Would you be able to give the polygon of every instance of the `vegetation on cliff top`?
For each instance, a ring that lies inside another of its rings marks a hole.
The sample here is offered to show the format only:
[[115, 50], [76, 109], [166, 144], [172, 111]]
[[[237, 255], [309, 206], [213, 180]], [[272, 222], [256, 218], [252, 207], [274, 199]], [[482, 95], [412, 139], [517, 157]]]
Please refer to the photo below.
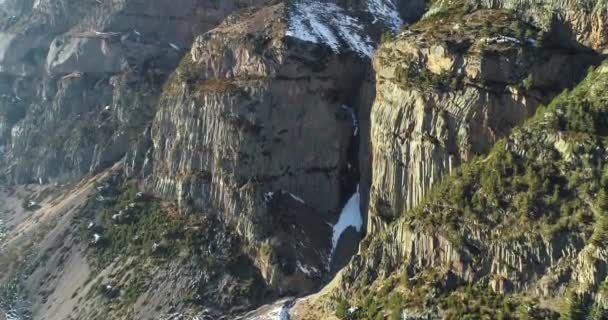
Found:
[[[431, 50], [437, 45], [444, 47], [455, 56], [461, 55], [465, 56], [490, 55], [498, 52], [519, 50], [521, 52], [529, 52], [518, 63], [524, 65], [529, 64], [535, 59], [541, 56], [545, 33], [508, 10], [490, 10], [486, 9], [470, 12], [465, 9], [460, 9], [453, 11], [436, 13], [407, 28], [398, 38], [405, 37], [407, 42], [416, 41], [415, 47]], [[404, 63], [396, 64], [395, 74], [399, 84], [406, 88], [413, 87], [424, 89], [433, 89], [448, 92], [461, 89], [464, 83], [474, 81], [466, 78], [461, 70], [448, 70], [438, 73], [428, 70], [426, 62], [420, 60], [417, 55], [411, 54]], [[534, 84], [522, 74], [520, 79], [513, 79], [513, 84], [523, 83], [523, 88], [530, 89]], [[393, 38], [388, 34], [384, 34], [381, 39], [383, 43], [393, 43]], [[481, 83], [490, 87], [493, 83]]]

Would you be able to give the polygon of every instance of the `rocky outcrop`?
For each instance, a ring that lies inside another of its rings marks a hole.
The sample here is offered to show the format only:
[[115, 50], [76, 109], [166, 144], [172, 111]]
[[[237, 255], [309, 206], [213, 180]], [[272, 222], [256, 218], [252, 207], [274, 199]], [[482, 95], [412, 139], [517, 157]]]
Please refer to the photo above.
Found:
[[[337, 3], [313, 1], [285, 1], [257, 10], [250, 10], [231, 16], [219, 27], [197, 38], [188, 54], [165, 85], [151, 129], [142, 136], [137, 147], [127, 155], [127, 174], [146, 179], [149, 189], [167, 199], [177, 199], [181, 212], [194, 213], [210, 211], [222, 213], [227, 223], [233, 224], [250, 245], [267, 281], [281, 290], [294, 290], [286, 276], [293, 273], [315, 281], [328, 264], [330, 224], [336, 220], [342, 206], [355, 190], [359, 177], [359, 163], [368, 163], [368, 159], [359, 160], [359, 136], [368, 139], [368, 121], [371, 86], [366, 82], [367, 58], [382, 30], [398, 28], [402, 21], [398, 8], [392, 1], [362, 2], [357, 6], [343, 6]], [[277, 260], [264, 257], [269, 243], [273, 252], [285, 246], [292, 248], [283, 260], [300, 267], [276, 269]], [[281, 220], [295, 218], [302, 235], [295, 237], [286, 230], [277, 228]], [[278, 197], [291, 200], [277, 213], [271, 203]], [[306, 215], [307, 222], [301, 225], [300, 212]], [[305, 247], [316, 242], [316, 247]]]
[[[449, 270], [461, 280], [467, 283], [486, 284], [498, 292], [505, 293], [530, 290], [541, 296], [549, 296], [563, 292], [569, 283], [568, 277], [563, 277], [564, 273], [572, 272], [579, 273], [573, 277], [584, 281], [585, 277], [596, 275], [595, 269], [588, 272], [581, 268], [574, 267], [576, 263], [589, 264], [585, 251], [596, 250], [587, 248], [583, 250], [585, 239], [578, 235], [548, 240], [535, 236], [508, 242], [492, 240], [496, 236], [476, 228], [467, 228], [461, 232], [469, 235], [466, 246], [461, 246], [438, 232], [422, 231], [420, 227], [403, 222], [392, 225], [366, 247], [364, 255], [356, 257], [344, 271], [343, 284], [347, 292], [350, 286], [368, 285], [375, 280], [385, 278], [399, 272], [415, 275], [428, 269]], [[566, 271], [559, 268], [564, 265], [569, 266]], [[592, 280], [594, 287], [601, 281]]]
[[[361, 58], [355, 53], [336, 54], [328, 47], [287, 37], [286, 7], [280, 4], [235, 17], [196, 40], [191, 51], [166, 85], [150, 133], [151, 149], [139, 155], [149, 155], [152, 162], [149, 185], [154, 192], [168, 199], [176, 199], [183, 212], [215, 211], [221, 213], [229, 224], [236, 225], [241, 235], [255, 247], [267, 239], [274, 246], [286, 246], [283, 233], [289, 234], [289, 230], [277, 230], [281, 220], [296, 218], [297, 225], [284, 226], [305, 232], [300, 237], [288, 237], [290, 245], [295, 245], [291, 254], [312, 250], [312, 255], [290, 258], [298, 274], [308, 268], [315, 271], [317, 278], [326, 266], [330, 235], [326, 222], [338, 213], [349, 190], [347, 174], [356, 175], [355, 167], [348, 168], [349, 158], [347, 153], [356, 132], [350, 110], [358, 102], [349, 94], [357, 91], [358, 81], [364, 69], [356, 67]], [[288, 287], [288, 281], [274, 271], [267, 271], [267, 280], [275, 285]], [[292, 202], [279, 213], [273, 206], [275, 200]], [[299, 246], [310, 241], [322, 241], [306, 249]], [[295, 210], [299, 205], [307, 221], [301, 220]]]
[[608, 17], [607, 4], [600, 0], [581, 1], [573, 0], [556, 0], [542, 1], [526, 0], [522, 1], [518, 0], [440, 0], [433, 3], [426, 15], [430, 15], [440, 12], [448, 12], [455, 14], [462, 10], [472, 10], [482, 7], [493, 9], [502, 9], [515, 10], [519, 15], [545, 30], [551, 32], [549, 37], [562, 46], [567, 45], [575, 47], [581, 45], [606, 54], [608, 47], [608, 26], [606, 22]]
[[[606, 255], [605, 193], [601, 175], [588, 174], [580, 176], [580, 172], [602, 171], [606, 150], [599, 141], [605, 139], [604, 120], [608, 66], [604, 63], [593, 71], [571, 91], [559, 95], [535, 117], [515, 129], [485, 156], [463, 164], [434, 188], [423, 203], [364, 240], [360, 252], [323, 293], [298, 302], [294, 308], [295, 319], [307, 319], [304, 309], [313, 307], [331, 313], [337, 308], [334, 301], [347, 300], [352, 310], [360, 310], [364, 317], [381, 310], [379, 314], [406, 311], [430, 313], [433, 319], [460, 312], [448, 303], [454, 295], [462, 294], [461, 288], [473, 285], [483, 290], [468, 297], [467, 301], [483, 301], [482, 296], [496, 292], [512, 301], [526, 301], [526, 297], [555, 302], [544, 306], [531, 302], [529, 310], [545, 309], [531, 318], [545, 319], [550, 312], [578, 312], [586, 316], [605, 314]], [[405, 302], [401, 306], [392, 304], [397, 295]], [[499, 308], [492, 307], [492, 313], [500, 313]], [[467, 309], [464, 314], [477, 314]]]
[[[437, 182], [459, 164], [487, 151], [496, 140], [508, 134], [511, 128], [521, 123], [535, 112], [536, 107], [560, 90], [575, 82], [587, 64], [593, 61], [592, 56], [585, 53], [569, 53], [540, 45], [534, 41], [515, 37], [511, 28], [532, 32], [542, 32], [500, 10], [481, 10], [466, 16], [466, 21], [428, 18], [400, 34], [396, 39], [381, 46], [374, 58], [377, 83], [377, 93], [371, 115], [372, 173], [368, 227], [371, 232], [384, 224], [378, 218], [391, 219], [416, 206]], [[492, 20], [495, 32], [482, 33], [479, 27]]]

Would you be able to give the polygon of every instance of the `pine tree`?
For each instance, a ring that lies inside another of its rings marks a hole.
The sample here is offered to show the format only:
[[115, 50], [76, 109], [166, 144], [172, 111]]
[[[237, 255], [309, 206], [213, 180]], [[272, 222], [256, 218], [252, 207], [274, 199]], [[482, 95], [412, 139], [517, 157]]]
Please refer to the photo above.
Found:
[[602, 247], [608, 247], [608, 216], [603, 215], [598, 218], [595, 224], [594, 232], [591, 237], [591, 241], [594, 245]]
[[586, 320], [586, 313], [584, 304], [584, 300], [581, 296], [577, 294], [575, 290], [569, 290], [564, 296], [560, 319], [565, 320]]
[[595, 205], [598, 211], [600, 211], [602, 215], [604, 215], [608, 214], [608, 194], [605, 189], [606, 188], [601, 188], [595, 200]]

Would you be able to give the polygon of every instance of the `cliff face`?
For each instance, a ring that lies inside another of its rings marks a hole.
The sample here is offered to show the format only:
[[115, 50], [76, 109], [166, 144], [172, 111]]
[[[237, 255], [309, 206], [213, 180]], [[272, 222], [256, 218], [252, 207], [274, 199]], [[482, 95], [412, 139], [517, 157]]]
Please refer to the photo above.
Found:
[[[304, 238], [293, 238], [293, 253], [305, 251], [297, 243], [309, 236], [324, 235], [329, 240], [326, 221], [340, 209], [341, 201], [349, 187], [345, 182], [348, 158], [347, 153], [354, 130], [350, 110], [356, 101], [346, 95], [356, 89], [357, 83], [350, 80], [359, 78], [361, 71], [353, 67], [358, 58], [347, 54], [340, 56], [321, 46], [285, 39], [285, 5], [266, 7], [248, 17], [240, 16], [196, 40], [190, 53], [166, 85], [150, 134], [152, 147], [145, 153], [150, 155], [151, 168], [149, 185], [154, 192], [168, 199], [177, 199], [182, 212], [218, 211], [228, 223], [236, 225], [239, 232], [248, 242], [257, 245], [262, 239], [283, 238], [276, 228], [278, 220], [288, 217], [294, 213], [273, 212], [271, 206], [275, 198], [286, 197], [294, 207], [301, 206], [311, 209], [306, 215], [313, 230], [301, 230], [302, 225], [289, 226], [304, 234]], [[267, 280], [275, 285], [286, 284], [279, 276], [268, 270]], [[327, 261], [326, 252], [313, 263], [314, 269], [323, 270]], [[307, 264], [306, 257], [294, 257], [292, 263]], [[349, 69], [354, 73], [336, 77], [337, 70]], [[313, 249], [324, 252], [331, 247], [327, 242]]]
[[[301, 14], [321, 14], [317, 3], [310, 3], [311, 8], [302, 7], [303, 3], [294, 2], [287, 4], [282, 3], [233, 16], [217, 28], [196, 39], [191, 50], [165, 85], [151, 129], [143, 136], [139, 147], [127, 156], [127, 172], [133, 176], [146, 178], [148, 189], [166, 199], [176, 199], [181, 212], [198, 214], [219, 213], [228, 224], [235, 225], [239, 233], [248, 243], [266, 280], [273, 287], [283, 290], [302, 290], [291, 285], [293, 277], [309, 278], [318, 283], [321, 274], [329, 265], [331, 245], [331, 223], [337, 221], [340, 210], [348, 198], [355, 192], [358, 179], [358, 140], [361, 131], [358, 114], [369, 112], [358, 93], [363, 83], [368, 50], [373, 44], [370, 32], [347, 34], [343, 21], [324, 13], [331, 23], [326, 34], [314, 33], [303, 23]], [[348, 28], [359, 29], [354, 20], [347, 20]], [[336, 6], [336, 16], [347, 15], [346, 11]], [[283, 259], [274, 258], [280, 250]], [[282, 201], [284, 205], [276, 206], [275, 201]], [[282, 223], [293, 220], [293, 225]], [[272, 249], [269, 255], [267, 243]]]
[[17, 182], [40, 182], [72, 180], [97, 171], [121, 159], [130, 148], [130, 141], [144, 129], [154, 114], [159, 88], [177, 64], [195, 35], [206, 31], [220, 23], [227, 14], [245, 5], [255, 5], [252, 1], [206, 2], [182, 0], [175, 2], [158, 1], [145, 3], [138, 1], [93, 2], [65, 1], [28, 1], [2, 4], [7, 16], [2, 27], [0, 57], [3, 93], [1, 125], [3, 149], [9, 180]]
[[[545, 102], [557, 92], [575, 82], [588, 63], [593, 61], [592, 54], [567, 52], [554, 47], [548, 47], [535, 40], [543, 37], [544, 32], [524, 22], [519, 21], [505, 11], [481, 10], [458, 18], [428, 18], [399, 34], [396, 39], [381, 46], [374, 58], [377, 94], [371, 113], [372, 177], [368, 227], [371, 232], [382, 224], [377, 217], [392, 218], [416, 206], [436, 183], [461, 163], [469, 160], [475, 155], [487, 152], [496, 140], [508, 134], [511, 128], [520, 124], [533, 114], [539, 103]], [[493, 28], [483, 30], [490, 20]]]
[[[605, 110], [606, 66], [599, 67], [580, 83], [589, 66], [598, 64], [607, 49], [606, 1], [367, 0], [347, 1], [296, 0], [172, 1], [0, 0], [0, 159], [3, 206], [0, 212], [0, 265], [0, 282], [35, 293], [25, 308], [35, 318], [216, 318], [246, 314], [241, 318], [283, 317], [295, 303], [291, 317], [317, 319], [336, 313], [340, 318], [460, 318], [467, 316], [498, 318], [497, 310], [509, 310], [515, 317], [554, 318], [557, 303], [567, 299], [569, 311], [602, 316], [606, 311], [606, 243]], [[289, 298], [251, 312], [247, 311], [273, 299], [309, 294], [342, 267], [356, 250], [361, 235], [360, 212], [367, 220], [367, 235], [354, 259], [320, 295], [296, 302]], [[0, 309], [10, 308], [15, 295], [0, 285]]]
[[[566, 16], [547, 16], [545, 9], [540, 7], [528, 12], [459, 7], [439, 2], [434, 4], [423, 19], [382, 44], [375, 54], [373, 64], [376, 75], [376, 98], [371, 111], [371, 183], [367, 237], [361, 245], [360, 252], [322, 294], [297, 302], [291, 314], [298, 319], [315, 319], [320, 313], [306, 313], [313, 308], [339, 314], [344, 306], [334, 301], [346, 298], [352, 317], [361, 319], [398, 314], [408, 319], [454, 317], [454, 296], [466, 296], [465, 300], [477, 301], [479, 293], [462, 292], [459, 285], [475, 283], [490, 291], [516, 296], [510, 303], [527, 303], [530, 296], [539, 298], [553, 310], [572, 295], [589, 312], [602, 312], [603, 278], [603, 247], [589, 241], [590, 228], [579, 220], [565, 229], [555, 224], [555, 216], [541, 219], [542, 203], [517, 194], [522, 189], [515, 189], [503, 199], [491, 198], [480, 185], [492, 179], [481, 173], [470, 181], [467, 172], [476, 172], [479, 163], [492, 162], [493, 152], [485, 159], [477, 156], [489, 152], [497, 141], [506, 137], [508, 142], [493, 148], [508, 150], [515, 157], [541, 162], [557, 152], [570, 159], [565, 152], [582, 142], [564, 138], [563, 128], [551, 129], [527, 126], [512, 132], [532, 116], [540, 105], [549, 103], [561, 90], [576, 85], [588, 66], [598, 62], [598, 57], [575, 43], [603, 51], [601, 41], [591, 43], [579, 29], [594, 29], [598, 21], [585, 20], [565, 4], [555, 8]], [[566, 103], [562, 97], [557, 112], [562, 117], [566, 104], [577, 105], [577, 97], [601, 95], [605, 71], [596, 71]], [[579, 207], [563, 192], [552, 196], [579, 208], [579, 216], [593, 216], [600, 221], [602, 216], [590, 202], [595, 198], [593, 191]], [[507, 202], [535, 221], [532, 227], [509, 220], [510, 210], [500, 206]], [[580, 19], [568, 29], [578, 37], [564, 38], [564, 20]], [[480, 7], [519, 9], [506, 2], [484, 3]], [[553, 315], [535, 311], [525, 316], [550, 319]], [[476, 201], [491, 203], [497, 207], [488, 208]], [[598, 2], [595, 19], [602, 20]], [[488, 170], [501, 172], [498, 166]], [[495, 224], [497, 219], [506, 225]]]
[[[342, 243], [332, 230], [343, 205], [357, 190], [360, 166], [369, 166], [366, 147], [359, 149], [360, 137], [369, 138], [369, 110], [373, 90], [368, 77], [370, 57], [383, 30], [397, 30], [405, 19], [420, 17], [425, 3], [417, 1], [397, 6], [391, 1], [361, 1], [351, 4], [315, 1], [223, 2], [143, 3], [136, 1], [79, 4], [78, 2], [42, 2], [20, 7], [13, 3], [10, 12], [23, 11], [5, 26], [4, 87], [6, 91], [2, 124], [7, 182], [52, 184], [60, 188], [83, 177], [103, 173], [112, 165], [122, 168], [126, 179], [111, 183], [100, 180], [82, 209], [72, 212], [58, 232], [70, 235], [64, 250], [59, 248], [55, 231], [44, 237], [32, 260], [52, 259], [52, 265], [66, 264], [65, 271], [55, 270], [49, 281], [46, 268], [36, 264], [29, 276], [34, 281], [23, 284], [30, 290], [50, 293], [32, 299], [33, 317], [100, 317], [98, 310], [106, 310], [113, 318], [151, 316], [163, 295], [171, 294], [161, 314], [175, 310], [198, 312], [208, 305], [215, 315], [222, 313], [234, 314], [278, 295], [307, 293], [319, 287], [330, 265], [338, 266], [345, 261], [331, 261], [332, 244], [353, 251], [359, 240]], [[75, 291], [70, 299], [63, 297], [66, 288], [82, 287], [88, 302], [70, 312], [81, 293]], [[159, 207], [139, 207], [142, 201], [125, 190], [144, 192]], [[128, 271], [132, 261], [146, 261], [135, 279]], [[70, 280], [66, 272], [81, 268], [88, 271]], [[179, 253], [178, 260], [164, 260], [167, 252]], [[231, 11], [242, 9], [211, 30]], [[108, 194], [107, 185], [122, 191]], [[57, 307], [47, 299], [61, 302], [65, 307]], [[216, 223], [205, 229], [208, 219]], [[19, 250], [14, 241], [9, 250]], [[175, 287], [168, 284], [180, 277]], [[225, 270], [213, 268], [221, 263]], [[165, 220], [156, 215], [162, 210]]]
[[[434, 319], [468, 316], [494, 318], [505, 314], [505, 308], [513, 308], [509, 313], [512, 318], [554, 319], [560, 315], [568, 320], [572, 313], [588, 319], [602, 319], [606, 314], [605, 294], [606, 268], [606, 197], [604, 168], [605, 150], [605, 97], [608, 69], [604, 62], [571, 91], [561, 94], [529, 120], [495, 145], [489, 153], [462, 165], [435, 187], [421, 204], [362, 242], [360, 254], [356, 256], [324, 294], [300, 301], [292, 313], [298, 319], [313, 319], [304, 310], [311, 308], [337, 310], [345, 303], [354, 318], [364, 319], [395, 314]], [[338, 306], [328, 300], [343, 301]]]

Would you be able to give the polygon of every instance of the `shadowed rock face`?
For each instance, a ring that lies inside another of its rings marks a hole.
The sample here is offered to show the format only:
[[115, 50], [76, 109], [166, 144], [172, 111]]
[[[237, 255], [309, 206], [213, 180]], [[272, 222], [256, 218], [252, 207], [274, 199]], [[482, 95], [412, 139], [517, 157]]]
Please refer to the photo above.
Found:
[[186, 51], [195, 35], [206, 31], [219, 24], [226, 15], [244, 5], [256, 5], [255, 1], [225, 1], [221, 2], [182, 0], [175, 2], [158, 1], [146, 2], [139, 1], [87, 2], [63, 1], [36, 1], [28, 5], [12, 3], [4, 5], [7, 16], [11, 11], [15, 17], [5, 20], [0, 35], [0, 64], [3, 86], [0, 121], [1, 133], [10, 179], [16, 182], [76, 179], [104, 168], [121, 159], [130, 148], [130, 142], [145, 129], [152, 119], [162, 84]]

